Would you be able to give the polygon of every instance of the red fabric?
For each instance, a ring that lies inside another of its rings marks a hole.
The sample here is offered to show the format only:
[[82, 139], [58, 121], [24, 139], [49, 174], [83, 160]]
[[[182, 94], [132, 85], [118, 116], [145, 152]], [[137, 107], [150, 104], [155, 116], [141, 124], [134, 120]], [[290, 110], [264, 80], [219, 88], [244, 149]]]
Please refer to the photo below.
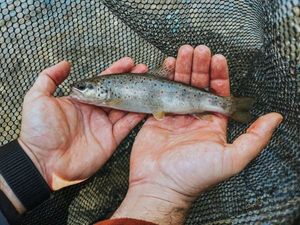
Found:
[[115, 219], [102, 221], [95, 224], [96, 225], [158, 225], [150, 222], [139, 220], [127, 218], [122, 218], [120, 219]]

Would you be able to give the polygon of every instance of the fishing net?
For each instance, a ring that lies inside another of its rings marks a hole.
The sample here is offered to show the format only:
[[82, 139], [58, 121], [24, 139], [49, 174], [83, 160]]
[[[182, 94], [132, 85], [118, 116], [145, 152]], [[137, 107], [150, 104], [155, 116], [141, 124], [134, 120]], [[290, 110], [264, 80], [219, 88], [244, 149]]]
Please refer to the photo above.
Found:
[[[21, 109], [24, 95], [36, 78], [39, 71], [64, 59], [71, 61], [73, 65], [71, 75], [57, 90], [57, 96], [68, 94], [70, 85], [76, 81], [96, 74], [121, 57], [129, 56], [139, 63], [145, 63], [153, 67], [158, 66], [166, 56], [176, 56], [177, 49], [183, 44], [205, 44], [211, 48], [214, 53], [221, 53], [228, 58], [230, 69], [232, 91], [235, 96], [254, 96], [257, 102], [251, 113], [256, 117], [272, 111], [283, 113], [285, 119], [262, 154], [238, 175], [200, 196], [193, 206], [185, 224], [294, 224], [300, 213], [300, 150], [299, 146], [300, 108], [300, 79], [300, 0], [214, 0], [86, 0], [0, 0], [0, 144], [4, 144], [18, 137], [20, 131]], [[129, 157], [133, 140], [138, 131], [137, 127], [119, 147], [109, 162], [90, 179], [82, 184], [67, 188], [54, 194], [54, 197], [27, 214], [24, 219], [23, 225], [53, 224], [58, 225], [72, 224], [85, 225], [109, 217], [118, 206], [126, 194], [129, 168]], [[229, 142], [246, 130], [246, 125], [230, 122], [228, 133]]]

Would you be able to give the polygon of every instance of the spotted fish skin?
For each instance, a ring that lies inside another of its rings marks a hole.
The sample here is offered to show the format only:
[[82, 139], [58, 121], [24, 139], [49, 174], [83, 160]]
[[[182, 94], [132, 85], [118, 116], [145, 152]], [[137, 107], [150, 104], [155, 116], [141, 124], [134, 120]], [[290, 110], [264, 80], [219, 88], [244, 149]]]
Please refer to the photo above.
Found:
[[121, 110], [133, 112], [148, 113], [164, 112], [178, 114], [195, 114], [208, 111], [221, 113], [229, 116], [234, 111], [234, 106], [230, 97], [221, 97], [200, 89], [180, 83], [168, 80], [160, 77], [147, 74], [135, 74], [129, 73], [127, 74], [114, 74], [95, 77], [81, 81], [74, 86], [71, 96], [79, 101], [99, 106], [103, 106]]

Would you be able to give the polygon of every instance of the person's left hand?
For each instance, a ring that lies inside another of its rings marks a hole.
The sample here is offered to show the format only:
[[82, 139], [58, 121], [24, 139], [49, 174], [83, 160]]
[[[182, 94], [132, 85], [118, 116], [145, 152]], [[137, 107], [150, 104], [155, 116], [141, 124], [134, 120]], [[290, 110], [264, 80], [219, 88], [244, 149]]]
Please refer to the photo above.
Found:
[[[38, 76], [36, 81], [25, 97], [23, 107], [21, 132], [18, 140], [20, 144], [39, 170], [51, 188], [55, 190], [80, 182], [88, 178], [98, 170], [110, 157], [114, 152], [118, 145], [139, 122], [143, 119], [144, 115], [133, 113], [127, 113], [116, 110], [111, 110], [78, 102], [68, 97], [53, 97], [56, 88], [68, 75], [70, 70], [70, 66], [68, 62], [64, 61], [54, 66], [46, 69]], [[119, 60], [101, 74], [129, 72], [141, 73], [147, 71], [147, 67], [142, 64], [135, 66], [132, 59], [127, 57]]]

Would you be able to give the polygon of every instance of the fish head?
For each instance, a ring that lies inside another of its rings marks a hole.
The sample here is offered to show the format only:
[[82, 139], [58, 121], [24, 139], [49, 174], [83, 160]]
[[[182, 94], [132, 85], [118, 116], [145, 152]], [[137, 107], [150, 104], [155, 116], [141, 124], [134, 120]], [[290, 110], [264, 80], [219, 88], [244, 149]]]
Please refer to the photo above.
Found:
[[96, 82], [93, 80], [84, 80], [77, 83], [72, 87], [72, 91], [70, 95], [71, 97], [76, 99], [82, 102], [97, 104], [104, 104], [108, 99], [109, 101], [109, 90], [105, 85], [98, 81]]

